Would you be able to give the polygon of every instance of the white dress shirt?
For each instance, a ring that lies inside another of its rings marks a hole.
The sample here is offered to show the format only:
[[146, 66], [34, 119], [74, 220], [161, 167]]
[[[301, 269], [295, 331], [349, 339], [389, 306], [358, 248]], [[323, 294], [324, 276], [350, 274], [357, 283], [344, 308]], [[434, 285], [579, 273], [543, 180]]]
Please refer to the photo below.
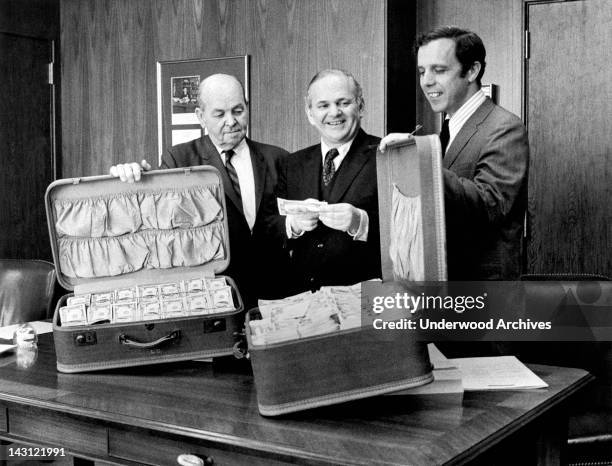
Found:
[[476, 93], [465, 102], [454, 114], [449, 120], [449, 139], [447, 147], [447, 152], [456, 136], [466, 122], [486, 99], [484, 92], [480, 88]]
[[[232, 164], [236, 171], [239, 182], [244, 216], [251, 231], [255, 223], [256, 213], [255, 185], [253, 167], [250, 151], [245, 139], [241, 139], [243, 140], [236, 146], [233, 149], [235, 153], [232, 158]], [[221, 157], [223, 163], [226, 164], [226, 155], [221, 148], [215, 145]]]

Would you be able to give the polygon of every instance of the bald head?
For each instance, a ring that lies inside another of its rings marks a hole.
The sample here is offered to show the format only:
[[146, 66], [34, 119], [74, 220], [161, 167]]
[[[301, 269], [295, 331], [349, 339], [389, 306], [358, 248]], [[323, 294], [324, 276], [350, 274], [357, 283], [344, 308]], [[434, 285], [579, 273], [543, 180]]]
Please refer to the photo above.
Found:
[[234, 98], [241, 98], [246, 105], [246, 100], [243, 86], [238, 79], [234, 76], [226, 74], [214, 74], [202, 80], [199, 86], [198, 103], [199, 107], [203, 109], [206, 103], [212, 96], [217, 95], [231, 96]]
[[214, 144], [223, 150], [232, 149], [238, 145], [246, 135], [248, 124], [248, 105], [245, 98], [243, 86], [234, 76], [223, 74], [215, 74], [208, 77], [201, 82], [199, 87], [198, 102], [199, 107], [195, 111], [201, 126], [207, 130], [209, 136]]

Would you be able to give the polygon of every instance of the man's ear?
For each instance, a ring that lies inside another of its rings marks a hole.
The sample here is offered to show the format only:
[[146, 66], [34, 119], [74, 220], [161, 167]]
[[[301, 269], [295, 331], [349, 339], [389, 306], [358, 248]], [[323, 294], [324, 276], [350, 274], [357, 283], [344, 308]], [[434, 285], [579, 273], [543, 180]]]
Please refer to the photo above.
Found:
[[475, 82], [480, 72], [482, 66], [480, 62], [476, 61], [474, 62], [473, 62], [467, 74], [468, 80], [470, 83]]
[[310, 124], [314, 126], [315, 125], [314, 118], [312, 114], [311, 109], [307, 104], [305, 107], [305, 112], [308, 120]]
[[198, 107], [196, 107], [195, 112], [197, 118], [202, 128], [206, 130], [207, 129], [203, 115], [203, 111]]

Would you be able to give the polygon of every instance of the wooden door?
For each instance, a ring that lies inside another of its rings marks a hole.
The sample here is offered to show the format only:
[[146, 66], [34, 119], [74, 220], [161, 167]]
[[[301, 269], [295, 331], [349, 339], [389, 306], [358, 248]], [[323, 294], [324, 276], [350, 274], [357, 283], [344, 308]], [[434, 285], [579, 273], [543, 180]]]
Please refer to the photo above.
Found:
[[531, 153], [529, 180], [527, 268], [530, 273], [598, 273], [612, 276], [612, 5], [609, 0], [574, 1], [526, 4], [526, 22], [529, 38], [526, 65], [526, 115]]
[[0, 226], [0, 258], [34, 258], [51, 259], [51, 255], [44, 204], [44, 194], [47, 186], [54, 178], [52, 123], [53, 110], [52, 87], [49, 83], [49, 67], [52, 41], [4, 33], [0, 33]]

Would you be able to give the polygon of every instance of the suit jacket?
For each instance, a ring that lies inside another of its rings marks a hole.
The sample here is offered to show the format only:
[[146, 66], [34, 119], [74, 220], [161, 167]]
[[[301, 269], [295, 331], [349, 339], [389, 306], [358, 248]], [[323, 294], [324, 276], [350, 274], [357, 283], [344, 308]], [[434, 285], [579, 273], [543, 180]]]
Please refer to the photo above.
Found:
[[[371, 136], [360, 130], [334, 177], [329, 203], [349, 203], [366, 211], [369, 217], [369, 234], [366, 242], [354, 240], [348, 233], [328, 228], [320, 222], [314, 230], [294, 239], [287, 239], [285, 217], [278, 215], [275, 196], [266, 203], [266, 233], [284, 244], [290, 255], [290, 274], [293, 285], [290, 291], [295, 293], [309, 289], [316, 289], [324, 285], [345, 285], [380, 276], [380, 246], [378, 220], [378, 205], [376, 167], [376, 149], [367, 147], [378, 144], [379, 138]], [[317, 144], [297, 152], [284, 159], [279, 174], [276, 196], [297, 201], [309, 198], [319, 198], [322, 172], [322, 162], [321, 145]]]
[[521, 261], [521, 243], [527, 199], [527, 176], [529, 152], [526, 130], [519, 118], [487, 99], [466, 122], [448, 148], [443, 160], [443, 172], [445, 192], [445, 206], [447, 226], [448, 274], [450, 280], [494, 280], [515, 279], [520, 275]]
[[[242, 202], [233, 187], [219, 153], [208, 136], [171, 147], [165, 152], [162, 158], [161, 168], [172, 168], [202, 165], [211, 165], [219, 170], [226, 198], [230, 253], [230, 264], [224, 273], [235, 280], [247, 307], [254, 305], [258, 296], [267, 294], [260, 288], [274, 282], [275, 276], [285, 266], [283, 257], [284, 253], [280, 247], [274, 247], [275, 243], [261, 238], [256, 239], [252, 234], [243, 213]], [[273, 193], [277, 182], [278, 172], [281, 161], [289, 153], [278, 147], [257, 142], [247, 139], [247, 143], [250, 151], [255, 184], [256, 210], [256, 224], [261, 221], [261, 203], [266, 192]]]

